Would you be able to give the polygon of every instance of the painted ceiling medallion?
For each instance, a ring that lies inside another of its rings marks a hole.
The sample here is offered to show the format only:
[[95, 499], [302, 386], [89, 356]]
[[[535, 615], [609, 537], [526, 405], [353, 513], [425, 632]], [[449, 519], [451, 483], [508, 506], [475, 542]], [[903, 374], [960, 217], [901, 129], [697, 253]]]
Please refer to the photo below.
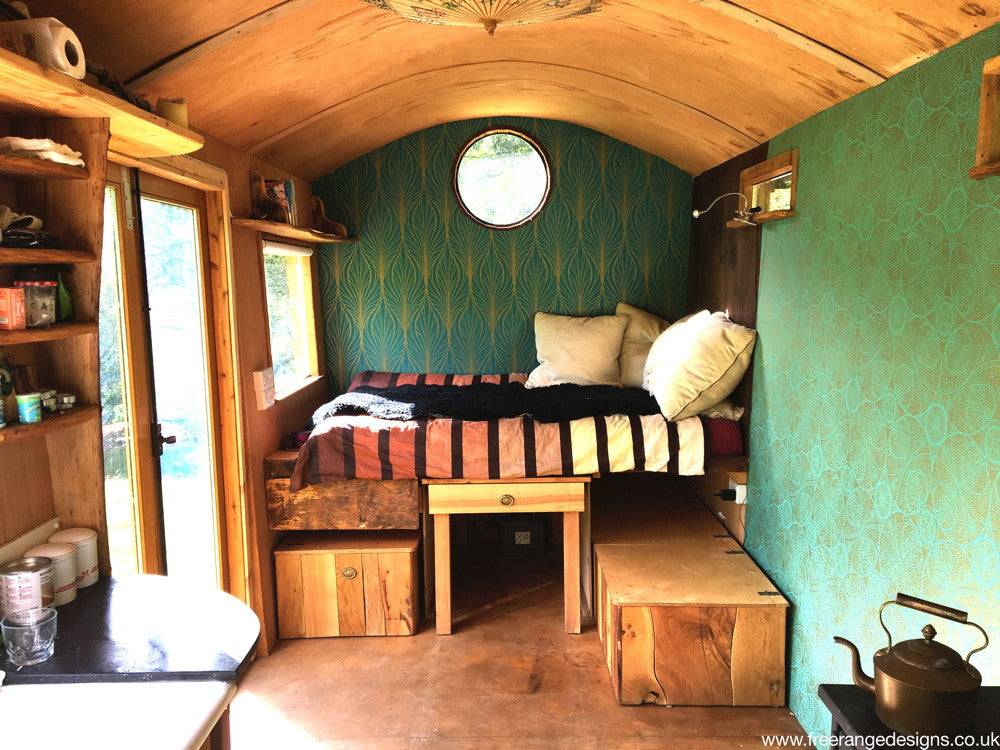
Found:
[[530, 24], [558, 20], [594, 12], [600, 7], [600, 0], [365, 0], [371, 5], [394, 12], [408, 20], [429, 24], [471, 27], [483, 26], [492, 37], [499, 25]]

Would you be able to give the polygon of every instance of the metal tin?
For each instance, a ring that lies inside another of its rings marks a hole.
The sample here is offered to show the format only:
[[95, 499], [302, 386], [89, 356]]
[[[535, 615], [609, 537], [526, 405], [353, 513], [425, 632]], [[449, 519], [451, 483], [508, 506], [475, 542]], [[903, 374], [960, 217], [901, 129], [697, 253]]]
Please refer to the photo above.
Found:
[[57, 531], [49, 537], [49, 542], [75, 545], [76, 552], [77, 588], [83, 588], [98, 583], [98, 563], [97, 532], [91, 529], [80, 527], [75, 527]]
[[73, 545], [51, 542], [35, 546], [26, 553], [26, 557], [35, 556], [43, 556], [51, 559], [54, 587], [54, 603], [57, 607], [70, 602], [76, 598], [77, 590], [76, 549]]
[[54, 587], [52, 561], [45, 557], [29, 557], [21, 560], [12, 561], [0, 566], [0, 611], [4, 617], [34, 609], [52, 606], [54, 599]]

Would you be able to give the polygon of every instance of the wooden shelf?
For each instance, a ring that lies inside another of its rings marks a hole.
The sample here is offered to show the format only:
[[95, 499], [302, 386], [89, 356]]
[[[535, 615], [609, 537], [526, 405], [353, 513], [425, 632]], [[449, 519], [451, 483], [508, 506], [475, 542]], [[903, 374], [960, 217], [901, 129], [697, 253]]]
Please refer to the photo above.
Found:
[[200, 135], [132, 105], [127, 102], [57, 71], [44, 68], [36, 63], [7, 50], [0, 48], [0, 104], [15, 113], [53, 117], [80, 118], [108, 118], [110, 122], [110, 149], [133, 157], [142, 158], [183, 154], [195, 151], [202, 147], [204, 140]]
[[14, 345], [37, 343], [51, 341], [98, 333], [98, 323], [86, 322], [84, 323], [66, 323], [56, 324], [46, 328], [32, 328], [12, 331], [6, 330], [0, 330], [0, 347]]
[[53, 179], [57, 180], [74, 179], [85, 179], [89, 177], [89, 170], [84, 166], [76, 166], [54, 162], [42, 159], [10, 154], [0, 154], [0, 179], [5, 179], [17, 181]]
[[342, 238], [335, 235], [323, 233], [312, 229], [293, 226], [288, 224], [263, 220], [243, 218], [232, 218], [233, 225], [242, 227], [270, 235], [292, 240], [316, 244], [331, 243], [352, 243], [357, 241], [357, 237], [350, 237]]
[[0, 265], [28, 265], [51, 264], [76, 264], [93, 262], [97, 259], [94, 253], [86, 251], [37, 248], [16, 248], [0, 247]]
[[67, 411], [44, 415], [41, 422], [30, 424], [11, 424], [4, 428], [0, 428], [0, 444], [4, 444], [23, 440], [38, 439], [51, 433], [84, 423], [100, 416], [100, 406], [79, 406]]

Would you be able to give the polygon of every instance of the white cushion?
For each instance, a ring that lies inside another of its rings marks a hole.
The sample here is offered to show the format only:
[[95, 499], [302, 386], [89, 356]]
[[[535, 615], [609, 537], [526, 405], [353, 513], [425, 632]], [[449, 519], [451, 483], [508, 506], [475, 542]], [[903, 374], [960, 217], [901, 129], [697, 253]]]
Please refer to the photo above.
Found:
[[629, 319], [623, 316], [574, 317], [537, 313], [534, 320], [538, 367], [529, 374], [525, 387], [530, 388], [565, 383], [585, 385], [621, 385], [618, 359], [621, 352], [623, 335]]
[[720, 418], [738, 422], [742, 418], [745, 411], [744, 407], [737, 406], [727, 399], [723, 399], [722, 401], [706, 410], [700, 413], [703, 416], [713, 418]]
[[729, 395], [747, 371], [757, 332], [734, 323], [723, 313], [711, 313], [706, 310], [682, 319], [671, 326], [659, 336], [650, 349], [644, 372], [643, 386], [655, 397], [664, 416], [675, 421], [699, 414], [716, 405]]
[[619, 363], [622, 385], [629, 387], [642, 387], [644, 367], [650, 348], [655, 340], [668, 326], [667, 322], [641, 309], [625, 303], [619, 303], [616, 308], [616, 315], [628, 316], [628, 324], [625, 330]]

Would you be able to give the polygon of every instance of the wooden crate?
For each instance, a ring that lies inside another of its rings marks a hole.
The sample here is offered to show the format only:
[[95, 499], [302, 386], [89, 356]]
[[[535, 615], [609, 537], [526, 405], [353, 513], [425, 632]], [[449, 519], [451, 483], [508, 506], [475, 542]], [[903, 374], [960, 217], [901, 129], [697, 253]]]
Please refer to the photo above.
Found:
[[595, 544], [597, 629], [604, 649], [616, 697], [620, 704], [782, 706], [785, 702], [785, 630], [787, 602], [734, 540], [708, 537], [657, 544]]
[[418, 533], [387, 531], [371, 533], [301, 533], [289, 535], [275, 551], [279, 635], [283, 638], [350, 636], [412, 635], [418, 626]]

